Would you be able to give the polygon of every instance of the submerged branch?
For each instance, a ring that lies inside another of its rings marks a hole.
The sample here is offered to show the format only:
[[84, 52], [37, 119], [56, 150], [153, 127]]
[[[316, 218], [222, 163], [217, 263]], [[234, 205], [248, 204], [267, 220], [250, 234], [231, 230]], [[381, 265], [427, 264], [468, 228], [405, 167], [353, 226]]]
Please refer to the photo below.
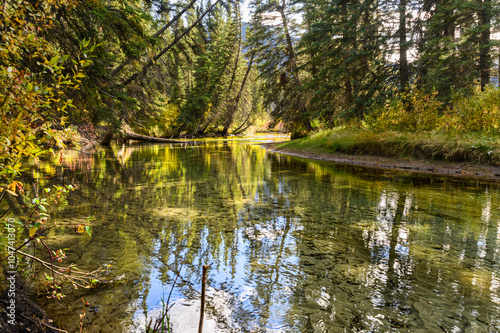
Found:
[[91, 286], [90, 278], [91, 279], [104, 282], [106, 281], [98, 278], [98, 274], [102, 272], [100, 268], [96, 270], [91, 272], [81, 271], [71, 265], [65, 268], [60, 266], [54, 265], [39, 258], [33, 255], [26, 253], [19, 250], [15, 252], [40, 263], [44, 267], [52, 271], [52, 273], [62, 277], [67, 280], [72, 284], [83, 288], [87, 288]]

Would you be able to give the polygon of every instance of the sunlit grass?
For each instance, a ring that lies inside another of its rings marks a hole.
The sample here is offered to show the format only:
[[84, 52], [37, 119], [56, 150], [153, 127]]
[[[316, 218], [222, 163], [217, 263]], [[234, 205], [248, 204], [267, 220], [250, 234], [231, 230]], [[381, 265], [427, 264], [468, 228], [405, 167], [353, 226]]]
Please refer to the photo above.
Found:
[[357, 155], [369, 155], [389, 157], [410, 158], [424, 159], [499, 165], [500, 161], [500, 136], [494, 137], [476, 133], [466, 134], [460, 134], [425, 132], [414, 133], [389, 131], [380, 133], [367, 129], [360, 129], [343, 127], [338, 129], [320, 131], [308, 137], [279, 144], [280, 148], [299, 150], [306, 150], [321, 153], [341, 153]]

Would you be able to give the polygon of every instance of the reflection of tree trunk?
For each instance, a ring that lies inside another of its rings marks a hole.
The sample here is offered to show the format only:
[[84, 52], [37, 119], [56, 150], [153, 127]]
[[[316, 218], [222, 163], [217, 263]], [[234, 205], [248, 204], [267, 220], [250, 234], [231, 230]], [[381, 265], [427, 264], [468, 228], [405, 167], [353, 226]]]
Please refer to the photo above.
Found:
[[[396, 248], [398, 240], [399, 234], [399, 230], [404, 209], [404, 201], [401, 196], [398, 199], [396, 210], [393, 221], [392, 220], [391, 236], [389, 254], [388, 262], [389, 266], [389, 269], [393, 269], [394, 265], [394, 262], [396, 258]], [[391, 277], [395, 275], [391, 274]]]
[[282, 263], [281, 263], [285, 246], [286, 239], [291, 228], [291, 218], [287, 218], [287, 220], [283, 233], [279, 248], [279, 250], [277, 253], [276, 260], [274, 265], [275, 269], [275, 276], [274, 280], [268, 285], [267, 300], [266, 304], [269, 305], [270, 303], [270, 299], [269, 299], [272, 294], [271, 290], [272, 291], [275, 284], [278, 283], [279, 277], [279, 273], [281, 266], [282, 268]]
[[[282, 260], [283, 254], [285, 247], [286, 239], [291, 228], [291, 218], [287, 218], [286, 224], [283, 230], [283, 233], [278, 251], [276, 251], [276, 260], [274, 265], [269, 265], [271, 274], [270, 275], [271, 280], [267, 285], [262, 285], [262, 289], [257, 287], [257, 293], [261, 296], [266, 300], [265, 305], [262, 306], [261, 313], [269, 313], [269, 307], [271, 306], [271, 302], [270, 298], [274, 289], [275, 284], [279, 282], [279, 272], [282, 267]], [[259, 246], [256, 244], [251, 242], [252, 255], [251, 255], [249, 256], [252, 263], [256, 260], [251, 256], [259, 251]], [[252, 273], [253, 274], [252, 270], [250, 270], [248, 278], [253, 279]]]
[[396, 250], [398, 242], [405, 203], [405, 199], [404, 196], [399, 196], [397, 200], [397, 205], [390, 232], [390, 241], [389, 256], [386, 261], [388, 265], [386, 291], [384, 294], [386, 303], [389, 304], [393, 301], [390, 298], [392, 292], [405, 293], [401, 289], [404, 284], [405, 275], [403, 275], [395, 271], [397, 266], [400, 271], [404, 271], [408, 268], [405, 266], [409, 263], [401, 262], [400, 261], [398, 266], [395, 264], [398, 257]]
[[[234, 221], [238, 221], [238, 212], [234, 203], [236, 202], [236, 197], [233, 191], [234, 186], [230, 183], [228, 187], [229, 194], [231, 199], [233, 203], [231, 206], [234, 216]], [[246, 198], [246, 194], [245, 194], [243, 189], [242, 188], [242, 184], [238, 171], [236, 163], [229, 163], [233, 166], [234, 172], [239, 185], [242, 192], [242, 198]], [[224, 151], [228, 152], [229, 160], [231, 161], [235, 161], [236, 159], [233, 153], [233, 148], [228, 145], [224, 145], [222, 149]], [[230, 181], [230, 178], [228, 177], [228, 181]]]

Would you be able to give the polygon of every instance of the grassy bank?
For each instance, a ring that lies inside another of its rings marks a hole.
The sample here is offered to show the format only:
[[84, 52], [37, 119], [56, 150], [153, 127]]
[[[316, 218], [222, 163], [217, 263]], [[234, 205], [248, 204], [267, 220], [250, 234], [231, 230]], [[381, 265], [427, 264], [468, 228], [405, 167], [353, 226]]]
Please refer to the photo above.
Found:
[[446, 134], [431, 132], [422, 132], [416, 133], [391, 131], [383, 132], [378, 132], [368, 129], [342, 128], [321, 131], [304, 138], [290, 141], [280, 144], [278, 148], [300, 151], [323, 153], [342, 153], [356, 155], [367, 155], [389, 157], [408, 158], [471, 163], [478, 164], [500, 165], [500, 137], [494, 137], [477, 134]]

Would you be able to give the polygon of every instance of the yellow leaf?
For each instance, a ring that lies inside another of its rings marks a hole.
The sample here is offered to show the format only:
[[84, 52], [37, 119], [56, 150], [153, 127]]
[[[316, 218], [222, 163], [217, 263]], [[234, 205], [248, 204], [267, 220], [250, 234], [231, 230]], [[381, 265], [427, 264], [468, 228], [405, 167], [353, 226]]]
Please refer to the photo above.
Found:
[[34, 236], [37, 230], [37, 228], [35, 227], [33, 227], [29, 229], [29, 236], [32, 237]]
[[9, 184], [7, 188], [14, 192], [15, 192], [16, 187], [16, 183], [18, 182], [14, 181], [10, 184]]
[[14, 196], [18, 196], [16, 193], [10, 190], [6, 190], [8, 193]]

